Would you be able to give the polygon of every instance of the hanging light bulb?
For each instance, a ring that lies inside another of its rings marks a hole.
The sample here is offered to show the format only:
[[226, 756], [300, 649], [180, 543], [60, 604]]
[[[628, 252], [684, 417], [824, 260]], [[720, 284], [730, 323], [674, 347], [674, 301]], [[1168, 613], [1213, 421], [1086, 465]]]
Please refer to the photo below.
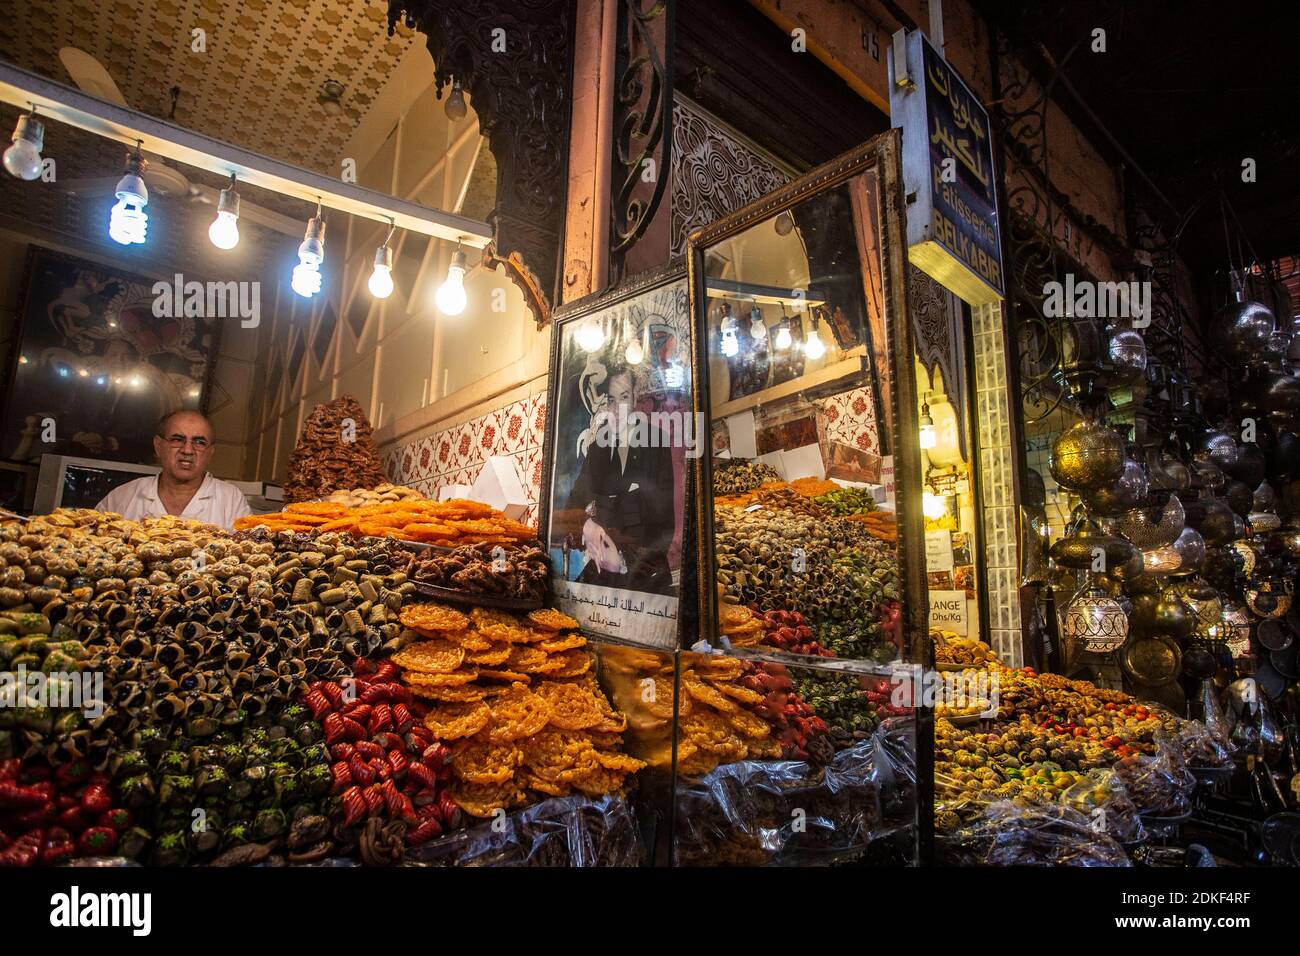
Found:
[[779, 328], [775, 340], [775, 347], [779, 350], [784, 350], [791, 347], [793, 340], [789, 327], [783, 322]]
[[795, 223], [792, 215], [788, 210], [779, 214], [774, 221], [774, 228], [777, 234], [784, 237], [794, 230]]
[[293, 270], [291, 286], [298, 295], [309, 298], [320, 291], [322, 281], [319, 269], [324, 257], [324, 249], [323, 242], [326, 224], [321, 216], [319, 200], [317, 214], [309, 220], [303, 241], [298, 250], [299, 263]]
[[375, 298], [384, 299], [390, 296], [394, 289], [394, 283], [392, 278], [393, 256], [389, 243], [396, 226], [390, 218], [390, 230], [383, 244], [376, 251], [374, 259], [374, 267], [368, 282], [368, 289]]
[[234, 187], [236, 178], [232, 172], [230, 185], [219, 193], [217, 214], [208, 231], [210, 240], [218, 249], [227, 250], [234, 248], [238, 243], [240, 238], [237, 225], [239, 210], [240, 198]]
[[116, 188], [117, 201], [112, 208], [110, 216], [109, 233], [113, 240], [123, 245], [142, 244], [146, 241], [147, 224], [148, 218], [144, 208], [148, 201], [148, 191], [142, 178], [147, 163], [141, 155], [137, 144], [136, 152], [128, 154], [124, 173]]
[[444, 106], [445, 116], [454, 121], [462, 120], [467, 114], [467, 107], [464, 97], [460, 80], [453, 80], [451, 90]]
[[936, 431], [934, 421], [930, 415], [928, 403], [923, 403], [920, 421], [920, 447], [924, 450], [934, 449], [936, 443]]
[[767, 329], [761, 312], [756, 303], [751, 310], [750, 317], [751, 321], [750, 332], [751, 338], [757, 341], [765, 340], [767, 336]]
[[466, 258], [458, 243], [457, 249], [449, 266], [446, 280], [438, 289], [435, 297], [438, 308], [442, 313], [453, 316], [461, 314], [466, 307], [467, 299], [463, 281], [466, 269]]
[[588, 318], [579, 328], [577, 335], [577, 343], [585, 352], [594, 352], [600, 349], [605, 341], [605, 335], [599, 323], [594, 318]]
[[929, 492], [923, 492], [923, 514], [927, 519], [934, 520], [944, 516], [947, 512], [947, 500], [942, 496], [936, 495]]
[[625, 360], [630, 365], [640, 365], [644, 359], [644, 348], [641, 343], [639, 334], [631, 340], [625, 350]]
[[819, 334], [819, 320], [814, 316], [812, 328], [804, 346], [805, 355], [814, 360], [820, 359], [826, 354], [826, 346], [822, 341]]
[[3, 165], [10, 174], [21, 179], [31, 181], [40, 177], [42, 159], [39, 153], [43, 146], [43, 124], [36, 119], [33, 111], [19, 117], [11, 139], [11, 145], [3, 152]]
[[723, 317], [720, 324], [721, 337], [720, 350], [722, 355], [729, 357], [736, 355], [739, 350], [739, 344], [736, 332], [737, 324], [731, 311], [729, 302], [722, 305]]
[[627, 359], [629, 365], [639, 365], [646, 360], [646, 350], [641, 348], [641, 342], [633, 338], [628, 344], [628, 350], [623, 352], [623, 358]]

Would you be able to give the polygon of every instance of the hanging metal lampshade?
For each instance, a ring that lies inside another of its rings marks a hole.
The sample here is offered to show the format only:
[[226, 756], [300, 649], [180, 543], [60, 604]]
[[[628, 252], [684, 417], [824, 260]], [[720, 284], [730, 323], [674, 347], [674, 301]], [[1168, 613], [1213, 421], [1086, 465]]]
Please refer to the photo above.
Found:
[[1198, 571], [1204, 562], [1206, 555], [1206, 543], [1201, 534], [1191, 527], [1185, 527], [1170, 547], [1179, 555], [1180, 563], [1178, 570], [1179, 574], [1192, 574]]
[[1238, 457], [1238, 446], [1234, 439], [1226, 433], [1217, 429], [1208, 429], [1203, 433], [1198, 441], [1194, 457], [1198, 461], [1211, 461], [1220, 468], [1229, 468], [1237, 463]]
[[1117, 481], [1109, 485], [1087, 491], [1083, 496], [1091, 512], [1097, 516], [1116, 517], [1128, 510], [1143, 504], [1149, 492], [1149, 486], [1146, 470], [1139, 462], [1132, 458], [1126, 458], [1121, 475]]
[[1134, 545], [1145, 552], [1173, 544], [1185, 525], [1185, 513], [1178, 495], [1172, 495], [1163, 507], [1130, 509], [1120, 520], [1119, 529], [1121, 534]]
[[1243, 517], [1250, 513], [1253, 500], [1253, 491], [1241, 481], [1231, 481], [1223, 488], [1223, 499], [1233, 512]]
[[1148, 362], [1148, 356], [1145, 340], [1139, 332], [1133, 329], [1118, 329], [1112, 334], [1108, 346], [1108, 352], [1111, 368], [1110, 377], [1112, 384], [1126, 386], [1135, 384], [1144, 378]]
[[1251, 617], [1246, 607], [1226, 597], [1221, 604], [1223, 636], [1230, 652], [1235, 659], [1245, 655], [1249, 649], [1251, 628]]
[[1050, 555], [1058, 565], [1075, 570], [1094, 570], [1099, 572], [1125, 565], [1132, 557], [1133, 547], [1127, 540], [1102, 532], [1095, 522], [1085, 521], [1071, 534], [1056, 541], [1050, 549]]
[[1243, 366], [1258, 362], [1262, 359], [1270, 336], [1277, 327], [1273, 313], [1261, 303], [1246, 301], [1231, 303], [1217, 314], [1215, 325], [1219, 339], [1230, 361], [1239, 366]]
[[1182, 564], [1182, 558], [1172, 545], [1166, 545], [1142, 552], [1143, 556], [1144, 572], [1150, 574], [1168, 574], [1179, 570]]
[[1194, 526], [1202, 535], [1206, 543], [1211, 546], [1223, 545], [1233, 540], [1234, 532], [1233, 511], [1224, 501], [1211, 494], [1198, 501], [1198, 519]]
[[1266, 457], [1257, 443], [1240, 444], [1236, 464], [1226, 470], [1230, 477], [1243, 482], [1251, 487], [1255, 487], [1264, 479], [1266, 467]]
[[1124, 441], [1118, 433], [1086, 418], [1060, 434], [1053, 445], [1049, 462], [1050, 472], [1059, 485], [1068, 490], [1078, 492], [1102, 487], [1113, 483], [1120, 478], [1124, 470], [1125, 452]]
[[1182, 490], [1178, 485], [1177, 478], [1166, 470], [1159, 449], [1153, 445], [1144, 448], [1144, 470], [1147, 477], [1149, 492], [1158, 492]]
[[1181, 492], [1189, 489], [1191, 485], [1191, 474], [1185, 462], [1167, 451], [1161, 454], [1160, 461], [1163, 472], [1172, 478], [1174, 490]]
[[1281, 527], [1281, 520], [1278, 514], [1278, 496], [1272, 487], [1265, 481], [1260, 483], [1253, 494], [1251, 507], [1248, 518], [1251, 528], [1256, 532], [1266, 532], [1273, 531]]
[[1192, 461], [1190, 468], [1194, 487], [1211, 489], [1216, 491], [1223, 488], [1228, 482], [1227, 474], [1217, 464], [1207, 459]]
[[1066, 637], [1082, 644], [1085, 650], [1096, 653], [1109, 653], [1123, 645], [1129, 634], [1129, 622], [1119, 603], [1099, 587], [1091, 586], [1083, 588], [1068, 605], [1063, 623], [1063, 632]]

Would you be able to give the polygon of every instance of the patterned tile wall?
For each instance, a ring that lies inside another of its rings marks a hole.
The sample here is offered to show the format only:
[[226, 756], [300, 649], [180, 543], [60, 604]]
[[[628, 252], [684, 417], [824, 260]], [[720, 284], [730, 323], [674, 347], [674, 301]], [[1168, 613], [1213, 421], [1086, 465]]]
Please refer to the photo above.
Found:
[[392, 482], [413, 487], [429, 497], [436, 497], [441, 486], [456, 484], [472, 485], [477, 479], [486, 460], [492, 456], [505, 456], [514, 460], [520, 480], [528, 494], [529, 507], [524, 519], [526, 523], [536, 525], [542, 467], [542, 451], [545, 423], [546, 395], [544, 391], [502, 406], [464, 423], [439, 430], [383, 450], [386, 471]]
[[856, 448], [876, 456], [880, 456], [880, 445], [875, 411], [870, 388], [859, 387], [816, 401], [820, 430], [826, 439]]
[[984, 512], [983, 536], [988, 584], [988, 606], [992, 646], [1007, 664], [1014, 667], [1022, 665], [1020, 604], [1019, 600], [1018, 509], [1014, 492], [1014, 472], [1016, 452], [1012, 445], [1004, 347], [1005, 329], [1001, 307], [996, 304], [973, 308], [975, 388], [979, 434], [981, 488]]

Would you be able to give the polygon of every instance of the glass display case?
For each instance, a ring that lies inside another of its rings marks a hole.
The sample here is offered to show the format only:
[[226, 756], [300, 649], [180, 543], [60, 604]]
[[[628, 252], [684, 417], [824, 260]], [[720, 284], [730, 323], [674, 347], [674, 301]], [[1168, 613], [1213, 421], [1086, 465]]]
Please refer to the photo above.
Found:
[[906, 262], [896, 134], [886, 134], [691, 236], [688, 264], [694, 328], [696, 399], [710, 433], [696, 500], [698, 621], [689, 622], [677, 673], [674, 820], [674, 861], [685, 865], [917, 861], [926, 851], [933, 727], [921, 679], [929, 662], [920, 440], [912, 337], [906, 309]]

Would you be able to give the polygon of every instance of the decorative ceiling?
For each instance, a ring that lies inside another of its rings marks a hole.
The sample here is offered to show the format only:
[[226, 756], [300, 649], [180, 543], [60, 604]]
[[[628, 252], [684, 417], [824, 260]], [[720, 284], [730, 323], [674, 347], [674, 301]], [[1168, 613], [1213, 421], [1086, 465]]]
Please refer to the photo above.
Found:
[[[387, 6], [380, 0], [109, 0], [32, 0], [14, 6], [0, 20], [0, 58], [67, 84], [72, 82], [57, 55], [60, 48], [73, 45], [95, 57], [109, 71], [130, 106], [166, 119], [172, 114], [172, 87], [180, 88], [173, 120], [182, 126], [316, 171], [335, 173], [342, 149], [405, 53], [418, 40], [414, 31], [399, 23], [395, 36], [388, 37]], [[318, 100], [327, 79], [342, 83], [341, 111], [330, 116]], [[203, 30], [205, 50], [194, 50], [194, 30]]]

